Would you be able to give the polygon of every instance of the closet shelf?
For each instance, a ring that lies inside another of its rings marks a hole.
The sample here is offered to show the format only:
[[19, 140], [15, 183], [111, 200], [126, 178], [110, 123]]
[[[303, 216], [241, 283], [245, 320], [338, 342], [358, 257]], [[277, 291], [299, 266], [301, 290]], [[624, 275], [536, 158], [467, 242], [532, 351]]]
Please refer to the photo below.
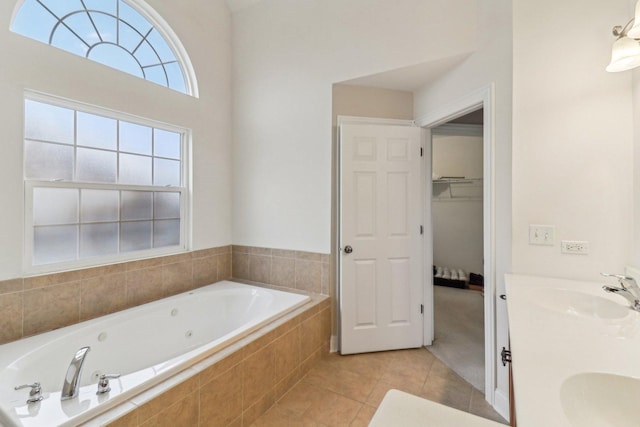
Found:
[[439, 201], [452, 200], [482, 200], [482, 184], [483, 178], [449, 177], [442, 177], [444, 178], [433, 179], [433, 200]]

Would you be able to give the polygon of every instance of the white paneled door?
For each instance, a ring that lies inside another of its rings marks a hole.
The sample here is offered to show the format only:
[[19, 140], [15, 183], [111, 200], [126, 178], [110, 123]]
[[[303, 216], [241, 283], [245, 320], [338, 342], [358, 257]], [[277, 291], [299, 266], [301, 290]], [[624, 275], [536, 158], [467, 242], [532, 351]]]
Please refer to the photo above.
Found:
[[422, 315], [423, 291], [422, 281], [423, 273], [421, 224], [422, 213], [421, 168], [421, 129], [417, 127], [361, 124], [349, 124], [340, 126], [340, 187], [340, 256], [341, 354], [348, 354], [406, 348], [421, 347], [423, 338], [423, 319]]

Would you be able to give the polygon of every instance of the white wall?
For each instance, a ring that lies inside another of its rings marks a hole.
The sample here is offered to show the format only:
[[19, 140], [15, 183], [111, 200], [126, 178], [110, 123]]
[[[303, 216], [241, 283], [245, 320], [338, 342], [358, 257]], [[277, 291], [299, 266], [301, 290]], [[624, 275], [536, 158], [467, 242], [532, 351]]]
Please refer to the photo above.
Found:
[[[482, 181], [472, 185], [466, 184], [451, 184], [451, 193], [447, 185], [437, 184], [433, 187], [443, 190], [444, 194], [433, 199], [431, 206], [433, 230], [433, 263], [438, 266], [463, 269], [467, 273], [483, 274], [483, 214]], [[432, 174], [439, 176], [457, 176], [469, 178], [483, 178], [483, 138], [476, 136], [444, 135], [432, 135]], [[450, 198], [451, 195], [460, 198]]]
[[[506, 307], [504, 301], [497, 299], [497, 295], [504, 293], [504, 274], [511, 271], [511, 133], [512, 61], [512, 18], [511, 3], [503, 0], [486, 0], [480, 3], [478, 13], [478, 50], [455, 69], [439, 80], [415, 93], [414, 100], [416, 117], [436, 114], [469, 94], [489, 84], [494, 83], [495, 91], [494, 103], [495, 111], [494, 123], [495, 135], [494, 147], [495, 177], [495, 249], [496, 293], [493, 297], [496, 301], [496, 350], [498, 354], [503, 346], [508, 347], [508, 337]], [[499, 362], [496, 367], [497, 378], [496, 383], [499, 394], [497, 400], [503, 414], [507, 414], [508, 372]]]
[[439, 1], [407, 0], [400, 2], [389, 0], [268, 0], [233, 14], [234, 114], [234, 163], [233, 167], [234, 207], [233, 235], [235, 244], [302, 250], [329, 253], [331, 236], [331, 100], [333, 83], [467, 52], [475, 48], [477, 3], [466, 0]]
[[0, 179], [4, 183], [0, 216], [0, 280], [20, 276], [22, 272], [23, 232], [22, 156], [23, 144], [23, 90], [29, 89], [186, 127], [193, 130], [193, 249], [231, 244], [231, 23], [230, 14], [223, 0], [192, 2], [170, 2], [159, 0], [147, 0], [149, 4], [167, 21], [189, 53], [198, 79], [200, 99], [193, 98], [10, 32], [9, 27], [16, 1], [5, 1], [0, 4], [0, 21], [4, 23], [0, 36], [0, 50], [4, 56], [0, 74], [0, 114], [3, 132], [3, 145], [0, 160]]
[[[609, 60], [614, 39], [610, 29], [615, 25], [624, 25], [633, 14], [628, 1], [568, 0], [559, 5], [558, 1], [546, 0], [534, 2], [519, 0], [514, 3], [513, 203], [513, 272], [599, 281], [601, 271], [620, 273], [631, 259], [633, 227], [633, 120], [631, 72], [607, 73], [604, 69]], [[556, 245], [549, 247], [528, 245], [528, 224], [550, 224], [556, 226]], [[590, 247], [589, 255], [567, 255], [560, 252], [561, 239], [589, 241]]]

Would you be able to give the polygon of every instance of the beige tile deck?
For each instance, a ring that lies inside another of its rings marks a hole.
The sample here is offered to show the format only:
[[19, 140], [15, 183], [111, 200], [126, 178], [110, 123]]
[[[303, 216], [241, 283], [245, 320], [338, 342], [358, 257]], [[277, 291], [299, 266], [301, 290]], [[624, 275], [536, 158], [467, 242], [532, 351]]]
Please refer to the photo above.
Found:
[[471, 413], [506, 424], [508, 423], [485, 402], [484, 396], [432, 355], [427, 349], [416, 349], [343, 356], [333, 354], [325, 355], [307, 375], [252, 425], [257, 427], [278, 426], [367, 426], [387, 390], [394, 388]]

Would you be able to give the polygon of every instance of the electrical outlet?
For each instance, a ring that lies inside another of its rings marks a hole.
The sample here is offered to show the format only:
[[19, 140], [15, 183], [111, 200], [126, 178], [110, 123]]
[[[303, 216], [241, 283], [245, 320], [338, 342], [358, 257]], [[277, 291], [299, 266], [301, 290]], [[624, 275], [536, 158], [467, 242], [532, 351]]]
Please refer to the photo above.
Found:
[[567, 254], [588, 254], [589, 250], [589, 242], [585, 241], [572, 241], [563, 240], [561, 243], [561, 252]]
[[544, 245], [553, 246], [555, 241], [555, 226], [551, 225], [529, 225], [529, 244], [536, 245]]

